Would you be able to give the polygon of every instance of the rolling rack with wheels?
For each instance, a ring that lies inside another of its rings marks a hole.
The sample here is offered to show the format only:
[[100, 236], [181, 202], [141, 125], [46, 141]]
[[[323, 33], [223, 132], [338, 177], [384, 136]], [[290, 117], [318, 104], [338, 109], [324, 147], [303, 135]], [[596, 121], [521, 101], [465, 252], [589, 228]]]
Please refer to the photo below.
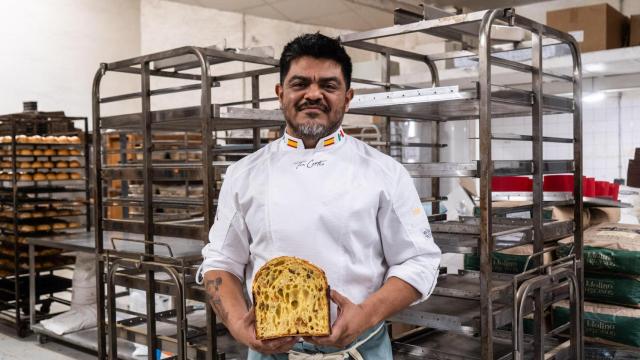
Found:
[[[93, 99], [95, 178], [95, 247], [98, 281], [98, 314], [98, 355], [100, 359], [128, 357], [122, 351], [122, 340], [147, 346], [147, 357], [152, 360], [158, 351], [180, 359], [224, 359], [225, 355], [240, 356], [247, 351], [236, 344], [216, 320], [203, 287], [195, 284], [196, 270], [202, 259], [200, 253], [208, 238], [216, 208], [216, 200], [225, 171], [231, 161], [257, 150], [265, 143], [265, 129], [280, 129], [285, 124], [281, 111], [260, 109], [261, 103], [274, 99], [260, 99], [259, 87], [262, 77], [278, 73], [278, 63], [274, 58], [237, 51], [224, 51], [213, 48], [184, 47], [102, 65], [94, 78]], [[102, 96], [101, 85], [113, 73], [131, 74], [140, 82], [140, 92]], [[133, 311], [115, 302], [116, 286], [144, 290], [146, 299], [146, 311]], [[250, 82], [251, 98], [225, 102], [219, 99], [229, 99], [228, 82], [245, 81]], [[138, 112], [106, 115], [106, 103], [110, 108], [130, 99], [140, 100]], [[163, 103], [166, 95], [177, 96], [180, 101], [191, 100], [199, 105], [167, 109], [151, 108]], [[226, 139], [230, 131], [248, 129], [251, 134], [249, 144]], [[171, 295], [174, 304], [168, 311], [156, 309], [155, 294]], [[167, 184], [185, 191], [165, 193]], [[241, 70], [240, 63], [250, 64], [251, 70]], [[119, 156], [118, 162], [107, 161], [109, 156]], [[191, 191], [195, 186], [201, 190], [196, 196]], [[120, 144], [114, 148], [109, 142]]]
[[[11, 323], [20, 337], [28, 335], [30, 318], [41, 320], [57, 315], [51, 312], [51, 304], [56, 303], [68, 306], [69, 302], [62, 294], [70, 292], [71, 280], [62, 273], [73, 261], [73, 257], [63, 256], [60, 250], [43, 246], [35, 249], [30, 260], [28, 244], [32, 239], [43, 239], [87, 231], [90, 227], [90, 206], [88, 201], [89, 187], [88, 168], [87, 117], [66, 117], [63, 111], [49, 112], [38, 111], [36, 102], [24, 102], [24, 112], [0, 116], [0, 226], [0, 319]], [[30, 269], [34, 280], [29, 282]]]
[[[395, 358], [465, 359], [582, 358], [583, 267], [582, 258], [582, 161], [581, 72], [580, 54], [576, 41], [569, 35], [522, 17], [511, 8], [490, 10], [454, 15], [439, 12], [429, 19], [434, 10], [425, 4], [425, 14], [414, 14], [401, 10], [396, 11], [396, 26], [343, 35], [339, 37], [343, 45], [377, 53], [387, 60], [394, 57], [426, 63], [431, 77], [431, 87], [392, 86], [388, 70], [383, 68], [384, 92], [356, 95], [350, 105], [349, 113], [387, 117], [387, 125], [394, 121], [421, 121], [435, 124], [432, 133], [433, 145], [444, 146], [438, 138], [438, 125], [447, 121], [476, 120], [479, 132], [479, 160], [460, 163], [440, 162], [437, 154], [428, 162], [403, 164], [413, 177], [426, 179], [470, 177], [479, 179], [480, 217], [431, 223], [434, 240], [445, 253], [460, 253], [477, 257], [478, 271], [465, 270], [455, 274], [442, 274], [432, 295], [427, 301], [402, 311], [389, 320], [419, 326], [393, 342]], [[531, 118], [531, 133], [517, 140], [531, 145], [532, 160], [495, 160], [491, 143], [504, 140], [492, 132], [492, 119], [526, 116]], [[533, 182], [532, 200], [528, 203], [509, 207], [493, 207], [492, 180], [494, 176], [530, 176]], [[410, 49], [381, 45], [380, 39], [412, 33], [423, 33], [461, 44], [463, 50], [434, 54], [419, 53]], [[543, 174], [559, 174], [572, 173], [575, 178], [573, 196], [570, 200], [543, 201]], [[455, 84], [455, 79], [442, 86], [448, 73], [433, 65], [456, 58], [468, 58], [476, 61], [478, 66], [470, 87], [465, 83]], [[523, 245], [532, 246], [524, 268], [510, 273], [498, 272], [493, 261], [495, 251]], [[545, 70], [542, 50], [545, 46], [565, 46], [569, 48], [570, 74], [557, 74]], [[547, 332], [545, 311], [554, 303], [568, 298], [575, 307], [569, 322]], [[572, 136], [565, 138], [543, 136], [543, 119], [549, 114], [568, 114], [567, 126], [572, 126]], [[575, 207], [574, 221], [550, 222], [543, 219], [543, 207], [569, 204]], [[543, 261], [544, 255], [553, 252], [552, 243], [566, 236], [574, 236], [576, 246], [570, 255], [549, 262]], [[564, 143], [571, 147], [572, 159], [548, 160], [543, 155], [543, 143]], [[527, 85], [500, 83], [491, 74], [496, 67], [528, 76]], [[544, 85], [548, 80], [572, 83], [573, 93], [568, 98], [544, 93]], [[533, 334], [523, 334], [522, 327], [523, 317], [533, 314]], [[509, 53], [527, 51], [532, 55], [530, 63], [513, 60]], [[505, 215], [524, 211], [531, 212], [531, 219], [504, 219]], [[531, 40], [497, 36], [517, 32], [529, 35]], [[442, 197], [434, 191], [431, 196], [435, 202]], [[392, 142], [388, 125], [386, 140]]]

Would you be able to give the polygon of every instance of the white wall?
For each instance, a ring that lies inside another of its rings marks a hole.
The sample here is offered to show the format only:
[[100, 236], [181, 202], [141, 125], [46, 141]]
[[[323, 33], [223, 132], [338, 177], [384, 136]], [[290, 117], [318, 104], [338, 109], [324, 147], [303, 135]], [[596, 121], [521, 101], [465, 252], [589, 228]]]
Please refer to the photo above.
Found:
[[[22, 100], [38, 100], [39, 109], [45, 111], [64, 110], [67, 115], [91, 117], [91, 90], [93, 77], [100, 63], [135, 56], [140, 53], [139, 28], [140, 13], [138, 0], [112, 0], [106, 1], [84, 0], [2, 0], [0, 4], [0, 31], [2, 42], [0, 53], [0, 114], [22, 112]], [[123, 90], [130, 89], [131, 85], [125, 81], [113, 82], [105, 91]]]
[[[640, 91], [609, 94], [606, 98], [595, 102], [584, 102], [583, 107], [583, 174], [601, 180], [613, 181], [616, 177], [626, 179], [628, 160], [634, 158], [635, 148], [640, 147], [640, 125], [636, 124], [637, 120], [640, 116]], [[527, 142], [504, 141], [494, 141], [494, 159], [531, 159], [531, 149]], [[570, 115], [553, 115], [546, 118], [543, 125], [545, 136], [572, 137], [572, 119]], [[494, 119], [492, 125], [495, 133], [531, 134], [531, 121], [529, 117], [517, 118]], [[544, 154], [547, 159], [572, 159], [572, 144], [561, 144], [545, 143]]]

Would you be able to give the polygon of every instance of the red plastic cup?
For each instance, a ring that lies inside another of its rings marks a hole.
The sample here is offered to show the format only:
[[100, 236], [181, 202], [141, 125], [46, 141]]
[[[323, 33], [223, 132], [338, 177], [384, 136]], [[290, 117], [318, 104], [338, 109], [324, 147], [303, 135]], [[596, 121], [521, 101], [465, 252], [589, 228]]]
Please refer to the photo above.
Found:
[[610, 186], [610, 183], [606, 181], [595, 181], [595, 196], [598, 197], [604, 197], [609, 198], [610, 196], [609, 190]]
[[609, 195], [612, 199], [617, 201], [618, 199], [620, 185], [615, 183], [611, 183], [609, 189]]
[[543, 190], [550, 192], [573, 192], [574, 186], [574, 175], [545, 175], [543, 183]]
[[494, 176], [492, 179], [492, 191], [497, 192], [532, 192], [532, 179], [527, 177], [515, 176]]
[[586, 181], [583, 186], [584, 187], [583, 191], [583, 195], [586, 197], [596, 197], [595, 180], [595, 178], [590, 177], [586, 177]]

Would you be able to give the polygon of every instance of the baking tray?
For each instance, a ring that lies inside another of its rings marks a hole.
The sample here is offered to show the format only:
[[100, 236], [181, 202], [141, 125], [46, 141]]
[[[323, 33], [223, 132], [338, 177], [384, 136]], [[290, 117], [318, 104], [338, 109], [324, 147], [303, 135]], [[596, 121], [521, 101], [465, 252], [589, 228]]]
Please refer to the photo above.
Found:
[[[478, 90], [468, 90], [460, 91], [457, 86], [447, 86], [445, 87], [436, 87], [358, 95], [354, 97], [350, 104], [348, 113], [353, 114], [391, 117], [418, 120], [443, 121], [479, 119], [480, 103]], [[500, 117], [517, 117], [531, 114], [533, 92], [515, 89], [502, 89], [500, 90], [492, 91], [491, 116], [495, 118]], [[574, 106], [573, 99], [550, 95], [543, 95], [543, 112], [548, 113], [572, 113]]]

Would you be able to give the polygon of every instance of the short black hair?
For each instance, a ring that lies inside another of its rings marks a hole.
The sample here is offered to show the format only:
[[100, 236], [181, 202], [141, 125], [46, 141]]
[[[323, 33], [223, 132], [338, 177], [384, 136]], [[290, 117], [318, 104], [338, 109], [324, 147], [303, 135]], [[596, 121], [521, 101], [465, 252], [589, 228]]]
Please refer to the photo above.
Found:
[[346, 84], [346, 88], [349, 89], [351, 84], [352, 64], [351, 59], [343, 47], [338, 40], [331, 38], [317, 32], [313, 34], [309, 33], [298, 36], [287, 44], [284, 48], [280, 58], [280, 82], [284, 84], [284, 80], [290, 69], [291, 62], [301, 57], [307, 56], [320, 59], [328, 59], [337, 62], [341, 67]]

